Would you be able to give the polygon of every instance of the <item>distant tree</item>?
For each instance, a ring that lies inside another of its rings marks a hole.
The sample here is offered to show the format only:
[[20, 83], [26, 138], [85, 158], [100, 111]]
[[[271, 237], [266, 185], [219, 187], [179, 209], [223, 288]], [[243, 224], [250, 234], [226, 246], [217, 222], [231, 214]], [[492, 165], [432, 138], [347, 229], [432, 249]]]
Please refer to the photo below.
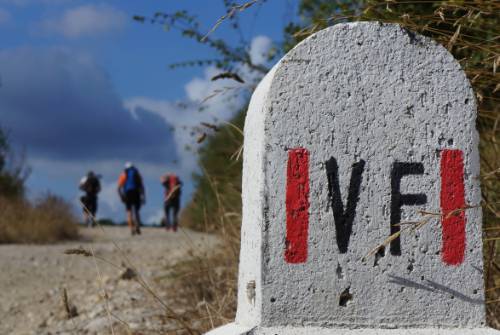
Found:
[[[25, 181], [29, 174], [29, 169], [25, 167], [23, 154], [20, 156], [15, 156], [11, 149], [7, 132], [0, 128], [0, 196], [11, 198], [20, 198], [24, 197], [25, 189]], [[16, 157], [21, 157], [21, 158], [16, 160]]]

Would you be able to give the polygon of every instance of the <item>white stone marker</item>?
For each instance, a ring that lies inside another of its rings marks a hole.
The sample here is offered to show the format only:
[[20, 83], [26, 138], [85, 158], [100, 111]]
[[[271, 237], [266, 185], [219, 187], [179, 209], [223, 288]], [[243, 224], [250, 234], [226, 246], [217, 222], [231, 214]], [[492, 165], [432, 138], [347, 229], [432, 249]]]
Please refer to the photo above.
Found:
[[[335, 25], [308, 38], [287, 54], [261, 82], [252, 98], [245, 125], [243, 180], [243, 219], [237, 316], [236, 322], [209, 333], [218, 334], [498, 334], [486, 327], [484, 299], [480, 207], [462, 209], [480, 204], [478, 137], [475, 127], [476, 105], [472, 89], [459, 65], [447, 50], [430, 39], [405, 30], [398, 25], [365, 22]], [[415, 231], [403, 230], [401, 236], [370, 258], [368, 252], [400, 229], [399, 222], [423, 221], [421, 210], [442, 214]]]

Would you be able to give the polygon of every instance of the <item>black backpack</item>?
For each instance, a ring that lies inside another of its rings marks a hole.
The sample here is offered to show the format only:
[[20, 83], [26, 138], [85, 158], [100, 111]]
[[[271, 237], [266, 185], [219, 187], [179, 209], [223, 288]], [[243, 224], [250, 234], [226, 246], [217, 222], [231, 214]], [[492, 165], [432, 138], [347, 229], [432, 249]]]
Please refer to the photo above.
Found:
[[92, 195], [97, 195], [100, 191], [100, 183], [97, 177], [93, 176], [94, 177], [87, 177], [87, 178], [82, 188], [84, 191], [85, 192]]

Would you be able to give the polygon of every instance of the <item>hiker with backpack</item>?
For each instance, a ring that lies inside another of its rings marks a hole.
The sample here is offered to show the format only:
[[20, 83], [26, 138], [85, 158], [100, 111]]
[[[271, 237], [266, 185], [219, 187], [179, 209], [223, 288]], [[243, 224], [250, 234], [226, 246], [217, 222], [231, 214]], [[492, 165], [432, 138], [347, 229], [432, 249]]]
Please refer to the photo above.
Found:
[[80, 198], [83, 207], [84, 219], [84, 223], [89, 227], [93, 227], [98, 205], [98, 194], [101, 190], [101, 186], [99, 180], [100, 176], [96, 175], [93, 171], [89, 171], [86, 176], [85, 176], [80, 180], [79, 189], [86, 194]]
[[[160, 180], [165, 189], [164, 196], [165, 226], [167, 230], [172, 229], [174, 232], [177, 231], [178, 223], [178, 215], [180, 208], [180, 203], [181, 191], [182, 183], [178, 177], [178, 176], [173, 173], [168, 172], [160, 178]], [[172, 221], [170, 221], [170, 212], [172, 212]]]
[[145, 193], [142, 178], [137, 168], [132, 163], [126, 162], [124, 171], [120, 174], [118, 182], [118, 192], [122, 202], [126, 205], [128, 227], [129, 225], [132, 235], [141, 234], [140, 226], [141, 226], [140, 214], [139, 212], [141, 207], [145, 202]]

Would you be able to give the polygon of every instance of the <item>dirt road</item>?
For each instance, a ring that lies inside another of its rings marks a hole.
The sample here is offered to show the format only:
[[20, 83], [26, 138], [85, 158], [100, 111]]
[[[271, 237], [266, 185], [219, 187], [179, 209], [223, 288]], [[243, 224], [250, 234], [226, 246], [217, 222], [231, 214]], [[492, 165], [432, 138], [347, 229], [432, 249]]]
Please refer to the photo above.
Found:
[[[143, 235], [131, 237], [126, 227], [106, 227], [104, 232], [98, 228], [81, 228], [82, 240], [51, 245], [0, 245], [0, 334], [112, 334], [111, 323], [115, 334], [162, 334], [178, 326], [166, 318], [163, 310], [150, 294], [146, 292], [136, 280], [127, 278], [125, 262], [127, 258], [159, 296], [167, 302], [171, 268], [175, 263], [187, 260], [194, 254], [206, 253], [215, 245], [216, 239], [212, 236], [185, 230], [174, 233], [158, 228], [143, 228]], [[79, 255], [64, 255], [65, 250], [80, 247], [94, 252], [96, 256], [117, 265], [116, 267], [96, 258]], [[66, 290], [70, 309], [74, 309], [78, 315], [68, 320], [63, 298], [63, 291]], [[113, 242], [118, 244], [123, 253], [117, 249]], [[109, 298], [104, 298], [104, 289]]]

